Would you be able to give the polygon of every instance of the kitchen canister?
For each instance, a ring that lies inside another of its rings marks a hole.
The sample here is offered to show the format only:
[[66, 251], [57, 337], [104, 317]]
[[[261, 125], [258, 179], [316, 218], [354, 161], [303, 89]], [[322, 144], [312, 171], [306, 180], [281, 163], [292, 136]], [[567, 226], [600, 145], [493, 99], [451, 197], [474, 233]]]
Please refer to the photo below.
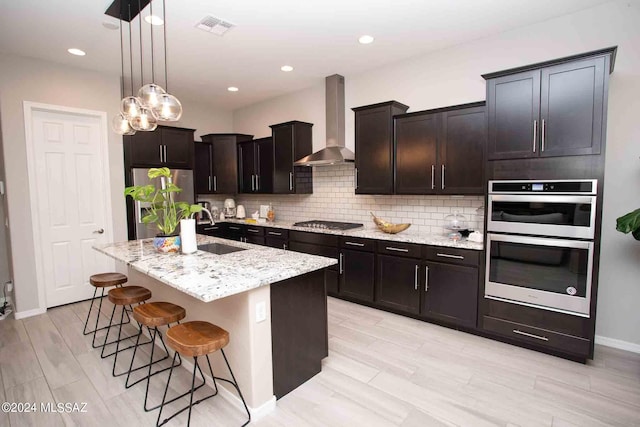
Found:
[[183, 254], [189, 254], [193, 253], [197, 251], [196, 228], [196, 219], [181, 219], [180, 224], [181, 250]]

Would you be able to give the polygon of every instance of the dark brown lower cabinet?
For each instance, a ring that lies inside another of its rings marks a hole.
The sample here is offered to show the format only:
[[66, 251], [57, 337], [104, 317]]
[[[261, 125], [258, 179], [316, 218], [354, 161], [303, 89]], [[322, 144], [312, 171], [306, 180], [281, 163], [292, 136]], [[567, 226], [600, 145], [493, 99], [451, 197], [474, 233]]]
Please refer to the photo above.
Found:
[[265, 244], [265, 237], [261, 236], [259, 236], [247, 235], [245, 238], [245, 242], [264, 246]]
[[342, 249], [340, 253], [340, 295], [372, 303], [374, 295], [375, 263], [375, 254], [371, 252], [366, 252], [347, 249]]
[[286, 250], [287, 248], [288, 250], [288, 240], [276, 237], [272, 237], [268, 236], [264, 238], [265, 240], [264, 244], [269, 247], [277, 248]]
[[437, 262], [426, 262], [424, 273], [425, 277], [422, 288], [423, 292], [421, 308], [421, 315], [430, 318], [469, 327], [475, 327], [477, 322], [478, 268]]
[[409, 313], [418, 314], [420, 307], [420, 293], [419, 295], [421, 263], [419, 259], [406, 258], [379, 254], [377, 258], [377, 274], [375, 302], [383, 306]]

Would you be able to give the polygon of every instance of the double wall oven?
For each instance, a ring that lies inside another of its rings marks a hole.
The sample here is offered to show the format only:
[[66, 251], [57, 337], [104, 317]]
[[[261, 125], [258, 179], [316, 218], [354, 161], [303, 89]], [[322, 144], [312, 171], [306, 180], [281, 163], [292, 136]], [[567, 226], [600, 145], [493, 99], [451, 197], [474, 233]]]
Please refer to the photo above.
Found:
[[593, 266], [597, 189], [597, 180], [556, 181], [489, 181], [487, 224], [487, 245], [485, 297], [511, 303], [520, 304], [589, 318]]

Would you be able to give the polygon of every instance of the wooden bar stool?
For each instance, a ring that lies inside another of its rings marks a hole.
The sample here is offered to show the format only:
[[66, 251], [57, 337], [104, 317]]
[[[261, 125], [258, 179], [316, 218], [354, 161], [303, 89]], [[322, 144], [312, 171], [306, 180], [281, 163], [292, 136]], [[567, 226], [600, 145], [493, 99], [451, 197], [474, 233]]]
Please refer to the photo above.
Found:
[[[230, 366], [223, 349], [229, 342], [229, 333], [225, 330], [208, 322], [200, 321], [190, 321], [170, 328], [166, 333], [167, 343], [175, 351], [172, 365], [169, 374], [156, 424], [157, 427], [165, 424], [171, 419], [188, 409], [188, 419], [187, 426], [190, 426], [191, 411], [193, 406], [218, 394], [216, 380], [224, 381], [232, 385], [237, 391], [242, 401], [249, 419], [242, 426], [246, 426], [251, 420], [251, 415]], [[165, 402], [176, 357], [180, 355], [193, 357], [194, 365], [189, 405], [179, 410], [169, 417], [160, 422], [163, 406], [170, 402]], [[193, 403], [193, 395], [197, 368], [202, 376], [203, 385], [206, 380], [199, 367], [198, 357], [205, 355], [216, 392]], [[221, 352], [230, 374], [232, 380], [214, 376], [210, 361], [209, 354], [219, 350]]]
[[[101, 358], [105, 358], [115, 354], [113, 363], [112, 374], [114, 377], [126, 374], [127, 370], [117, 375], [116, 376], [115, 369], [119, 352], [127, 350], [134, 347], [134, 344], [120, 350], [120, 342], [134, 337], [130, 336], [122, 337], [122, 327], [127, 305], [133, 311], [132, 304], [140, 304], [151, 298], [152, 294], [149, 289], [139, 286], [127, 286], [112, 289], [108, 293], [108, 299], [114, 305], [107, 330], [101, 353]], [[118, 335], [117, 339], [107, 343], [111, 328], [118, 325]], [[116, 309], [119, 305], [121, 309], [120, 323], [113, 324], [113, 321]], [[116, 350], [105, 355], [105, 350], [107, 346], [116, 343]], [[142, 344], [147, 344], [151, 342], [150, 340]]]
[[[141, 327], [137, 337], [126, 380], [125, 387], [128, 388], [146, 379], [146, 386], [144, 408], [146, 412], [159, 408], [160, 404], [147, 409], [150, 378], [155, 375], [173, 368], [169, 367], [152, 372], [152, 365], [167, 359], [169, 356], [169, 352], [165, 344], [161, 333], [158, 329], [159, 326], [170, 326], [171, 323], [179, 324], [182, 319], [186, 316], [186, 310], [182, 307], [169, 302], [151, 302], [136, 306], [133, 310], [133, 316], [139, 325], [144, 325], [149, 331], [153, 327], [152, 343], [149, 363], [133, 369], [133, 365], [142, 332]], [[154, 361], [154, 350], [157, 335], [165, 351], [165, 356], [160, 359]], [[131, 373], [144, 368], [148, 368], [148, 374], [139, 379], [130, 383]], [[178, 354], [179, 363], [174, 366], [180, 366], [183, 362]], [[185, 396], [189, 393], [185, 393], [172, 400], [174, 400]]]
[[[92, 347], [95, 348], [102, 346], [102, 344], [96, 344], [96, 335], [97, 331], [103, 330], [108, 328], [108, 326], [98, 327], [102, 304], [105, 292], [105, 288], [112, 287], [120, 287], [129, 280], [125, 274], [114, 272], [92, 274], [89, 281], [92, 286], [94, 286], [94, 292], [83, 330], [83, 334], [86, 335], [93, 334]], [[91, 314], [97, 294], [98, 289], [101, 289], [101, 294], [99, 298], [98, 309], [95, 324], [93, 330], [87, 330]], [[126, 323], [130, 322], [128, 313], [125, 313], [126, 317]]]

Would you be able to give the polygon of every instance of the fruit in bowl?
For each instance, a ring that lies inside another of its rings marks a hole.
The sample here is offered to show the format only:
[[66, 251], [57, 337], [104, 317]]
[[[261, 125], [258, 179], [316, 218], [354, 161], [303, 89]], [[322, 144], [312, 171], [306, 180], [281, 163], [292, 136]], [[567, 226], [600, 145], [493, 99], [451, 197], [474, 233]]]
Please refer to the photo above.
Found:
[[374, 222], [380, 230], [386, 233], [392, 234], [396, 234], [409, 228], [411, 224], [408, 223], [394, 224], [377, 217], [371, 212], [370, 213], [373, 218]]

